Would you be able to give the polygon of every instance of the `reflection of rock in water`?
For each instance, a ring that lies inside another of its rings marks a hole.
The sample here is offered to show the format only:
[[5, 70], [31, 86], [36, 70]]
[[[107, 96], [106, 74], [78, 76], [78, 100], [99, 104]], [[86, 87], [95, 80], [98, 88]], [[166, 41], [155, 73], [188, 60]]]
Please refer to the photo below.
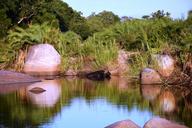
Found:
[[159, 97], [160, 105], [161, 110], [165, 112], [171, 112], [175, 109], [176, 105], [176, 103], [174, 95], [173, 96], [172, 92], [168, 91], [163, 91], [160, 95]]
[[142, 96], [146, 99], [150, 101], [157, 99], [156, 98], [160, 93], [161, 89], [159, 85], [141, 85], [141, 90]]
[[[59, 98], [61, 93], [61, 86], [59, 84], [57, 80], [45, 80], [45, 81], [33, 84], [28, 87], [27, 87], [26, 91], [26, 95], [29, 100], [34, 104], [35, 104], [40, 107], [53, 107], [55, 105]], [[35, 89], [37, 90], [35, 92], [37, 92], [37, 91], [40, 93], [35, 93], [34, 92]], [[38, 90], [41, 90], [39, 89], [43, 90], [45, 90], [40, 92]]]
[[126, 90], [130, 87], [131, 83], [130, 85], [131, 81], [132, 80], [128, 80], [128, 79], [124, 77], [120, 77], [116, 76], [118, 77], [113, 76], [111, 80], [110, 78], [109, 85], [110, 86], [114, 86], [118, 88], [119, 90], [124, 91]]

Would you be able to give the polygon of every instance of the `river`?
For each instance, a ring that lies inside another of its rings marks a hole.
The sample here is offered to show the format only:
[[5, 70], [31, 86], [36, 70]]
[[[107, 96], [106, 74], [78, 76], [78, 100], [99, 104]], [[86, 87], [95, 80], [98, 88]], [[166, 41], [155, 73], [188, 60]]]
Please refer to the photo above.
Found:
[[160, 117], [192, 127], [192, 93], [182, 94], [157, 85], [140, 85], [137, 80], [132, 80], [125, 78], [119, 78], [115, 77], [110, 80], [102, 81], [91, 81], [86, 79], [70, 78], [64, 78], [52, 80], [45, 80], [42, 82], [36, 83], [29, 85], [0, 85], [0, 128], [9, 127], [14, 127], [18, 128], [27, 127], [54, 128], [73, 128], [77, 127], [84, 128], [102, 128], [117, 121], [128, 119], [133, 121], [142, 127], [147, 121], [153, 117]]

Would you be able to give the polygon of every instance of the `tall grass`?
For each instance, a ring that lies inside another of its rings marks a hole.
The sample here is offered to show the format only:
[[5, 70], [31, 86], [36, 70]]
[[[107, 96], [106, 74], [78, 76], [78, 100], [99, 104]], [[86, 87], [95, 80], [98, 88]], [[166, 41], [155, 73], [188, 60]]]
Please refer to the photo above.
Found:
[[[130, 69], [138, 68], [138, 72], [141, 67], [150, 66], [147, 59], [151, 57], [152, 54], [160, 54], [162, 53], [175, 54], [179, 51], [180, 55], [176, 57], [178, 57], [182, 63], [186, 62], [189, 55], [191, 55], [192, 45], [192, 27], [186, 21], [166, 19], [154, 19], [142, 20], [135, 19], [130, 21], [122, 22], [108, 28], [107, 28], [100, 32], [95, 33], [90, 37], [83, 41], [79, 35], [71, 31], [63, 33], [57, 28], [52, 27], [50, 24], [46, 23], [40, 25], [38, 24], [30, 25], [28, 28], [24, 29], [18, 27], [9, 32], [7, 43], [8, 41], [8, 44], [5, 50], [0, 49], [0, 54], [6, 55], [11, 52], [13, 57], [9, 57], [13, 60], [20, 48], [21, 49], [25, 49], [32, 45], [40, 43], [50, 43], [55, 47], [62, 57], [63, 66], [63, 70], [70, 68], [77, 70], [82, 68], [86, 63], [86, 58], [91, 58], [93, 67], [96, 69], [106, 67], [104, 66], [108, 65], [117, 58], [118, 49], [124, 49], [128, 51], [137, 51], [142, 54], [136, 56], [132, 59], [132, 63], [134, 63], [134, 67]], [[7, 58], [2, 56], [1, 62], [8, 61]]]
[[[117, 55], [117, 47], [114, 40], [112, 41], [105, 42], [105, 41], [100, 39], [100, 40], [95, 39], [95, 37], [91, 37], [87, 40], [83, 42], [80, 36], [75, 33], [71, 31], [70, 31], [63, 33], [59, 31], [59, 29], [53, 27], [49, 24], [45, 23], [41, 25], [37, 24], [31, 25], [29, 27], [25, 29], [18, 27], [17, 27], [13, 30], [9, 32], [9, 34], [7, 38], [8, 45], [5, 49], [13, 51], [12, 56], [15, 56], [11, 58], [7, 57], [7, 61], [11, 62], [16, 59], [19, 50], [21, 49], [25, 50], [30, 46], [35, 44], [44, 43], [48, 43], [53, 45], [60, 54], [62, 58], [62, 68], [63, 70], [72, 69], [76, 70], [80, 69], [84, 66], [86, 62], [84, 62], [85, 58], [88, 57], [93, 58], [93, 62], [92, 62], [94, 69], [102, 68], [115, 58]], [[8, 54], [1, 50], [0, 54], [3, 54], [8, 55]], [[3, 59], [0, 60], [3, 61]]]

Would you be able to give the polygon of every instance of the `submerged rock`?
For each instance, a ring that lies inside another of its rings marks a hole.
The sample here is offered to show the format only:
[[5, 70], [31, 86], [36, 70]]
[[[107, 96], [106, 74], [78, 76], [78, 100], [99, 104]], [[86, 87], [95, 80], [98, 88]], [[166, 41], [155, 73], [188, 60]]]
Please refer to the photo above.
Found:
[[24, 66], [24, 72], [25, 72], [32, 75], [58, 75], [60, 71], [61, 58], [59, 54], [54, 48], [52, 45], [48, 44], [39, 44], [31, 47], [26, 58], [26, 60]]
[[162, 83], [159, 73], [158, 75], [158, 71], [157, 73], [154, 69], [148, 68], [144, 68], [141, 73], [140, 80], [141, 78], [141, 84], [161, 84]]
[[119, 121], [114, 123], [110, 125], [105, 127], [106, 128], [140, 128], [140, 126], [139, 126], [132, 121], [130, 120], [122, 120], [124, 121]]
[[186, 126], [175, 123], [162, 118], [155, 117], [149, 120], [149, 121], [145, 123], [144, 128], [188, 128]]
[[102, 70], [98, 70], [100, 71], [97, 71], [86, 74], [86, 77], [91, 80], [101, 80], [110, 79], [111, 78], [110, 75], [111, 75], [109, 71]]
[[38, 82], [42, 81], [39, 79], [26, 74], [16, 72], [12, 71], [10, 71], [0, 70], [0, 85], [9, 84], [16, 84], [27, 83]]
[[156, 54], [158, 55], [153, 55], [152, 58], [155, 62], [156, 65], [157, 63], [157, 70], [161, 75], [165, 77], [169, 77], [171, 75], [175, 68], [174, 65], [174, 61], [172, 57], [168, 55], [162, 55]]
[[33, 93], [38, 94], [43, 92], [47, 90], [44, 89], [39, 87], [35, 87], [30, 90], [29, 91]]

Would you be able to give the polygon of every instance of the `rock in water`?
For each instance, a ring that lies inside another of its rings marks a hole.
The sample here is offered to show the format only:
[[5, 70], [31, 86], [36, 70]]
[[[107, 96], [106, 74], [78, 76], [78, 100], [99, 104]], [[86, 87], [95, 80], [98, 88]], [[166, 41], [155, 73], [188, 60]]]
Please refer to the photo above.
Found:
[[157, 70], [161, 75], [165, 77], [169, 77], [172, 73], [173, 72], [175, 67], [174, 66], [174, 62], [173, 58], [168, 55], [162, 55], [156, 54], [158, 55], [153, 55], [152, 57], [155, 62], [156, 62], [157, 66]]
[[106, 128], [141, 128], [139, 126], [132, 121], [130, 120], [122, 120], [124, 121], [119, 121], [114, 123], [110, 125], [105, 127]]
[[100, 70], [98, 71], [97, 71], [86, 74], [86, 77], [91, 80], [101, 80], [110, 79], [111, 78], [110, 75], [111, 75], [109, 71]]
[[39, 94], [45, 92], [43, 91], [47, 91], [42, 88], [38, 87], [35, 87], [30, 90], [29, 91], [33, 92], [31, 93]]
[[61, 58], [59, 54], [54, 48], [52, 45], [48, 44], [39, 44], [31, 47], [26, 58], [26, 60], [24, 66], [24, 72], [25, 72], [32, 75], [58, 75], [60, 71]]
[[161, 84], [162, 82], [159, 74], [154, 70], [150, 68], [144, 68], [142, 72], [141, 73], [141, 77], [140, 75], [141, 79], [141, 84]]
[[3, 84], [12, 84], [25, 83], [38, 82], [42, 81], [40, 79], [36, 78], [33, 77], [26, 74], [20, 73], [15, 72], [11, 71], [0, 70], [0, 85]]
[[144, 128], [188, 128], [186, 126], [175, 123], [162, 118], [159, 118], [155, 117], [149, 120], [149, 121], [145, 123]]

